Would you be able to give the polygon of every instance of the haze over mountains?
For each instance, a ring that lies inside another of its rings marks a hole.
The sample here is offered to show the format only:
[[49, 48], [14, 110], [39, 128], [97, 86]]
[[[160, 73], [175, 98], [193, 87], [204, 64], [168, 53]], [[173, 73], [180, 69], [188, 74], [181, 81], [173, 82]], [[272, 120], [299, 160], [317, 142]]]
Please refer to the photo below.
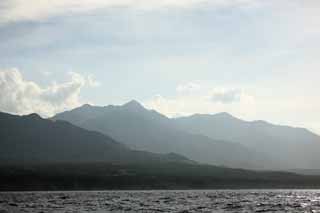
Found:
[[255, 151], [262, 153], [272, 159], [275, 165], [265, 162], [265, 164], [268, 168], [277, 169], [290, 169], [294, 168], [315, 169], [319, 168], [320, 162], [320, 156], [317, 154], [320, 149], [320, 137], [306, 129], [302, 128], [296, 128], [288, 126], [274, 125], [264, 121], [256, 121], [248, 122], [234, 117], [227, 113], [221, 113], [213, 115], [198, 114], [186, 117], [177, 118], [173, 120], [180, 128], [191, 133], [205, 135], [211, 138], [237, 142]]
[[58, 114], [52, 119], [57, 120], [65, 120], [84, 128], [97, 131], [109, 135], [113, 138], [124, 143], [133, 148], [140, 150], [144, 150], [161, 153], [174, 152], [181, 154], [193, 160], [204, 163], [234, 167], [252, 169], [294, 169], [298, 168], [311, 169], [317, 169], [320, 162], [320, 158], [316, 154], [320, 147], [320, 137], [305, 129], [273, 125], [263, 121], [259, 121], [249, 122], [238, 119], [227, 113], [220, 113], [213, 115], [196, 115], [174, 119], [170, 119], [153, 110], [147, 110], [135, 100], [121, 106], [111, 106], [102, 107], [85, 105], [76, 109]]
[[190, 162], [195, 161], [201, 163], [235, 168], [256, 169], [273, 169], [294, 171], [295, 169], [314, 170], [319, 169], [320, 159], [317, 153], [320, 148], [320, 137], [306, 129], [275, 125], [262, 121], [249, 122], [238, 119], [227, 113], [220, 113], [213, 115], [205, 115], [197, 114], [190, 116], [171, 119], [153, 110], [146, 109], [135, 100], [120, 106], [108, 106], [104, 107], [85, 105], [75, 109], [58, 114], [50, 120], [42, 118], [35, 114], [24, 116], [17, 116], [4, 113], [0, 113], [0, 128], [1, 146], [0, 157], [3, 162], [35, 162], [40, 161], [47, 162], [96, 162], [100, 161], [115, 162], [124, 162], [150, 160], [169, 160]]
[[178, 129], [173, 121], [165, 116], [153, 110], [147, 110], [135, 100], [121, 106], [110, 106], [102, 107], [86, 105], [76, 109], [56, 115], [53, 120], [65, 120], [86, 129], [97, 131], [110, 136], [116, 140], [126, 144], [130, 147], [135, 149], [161, 153], [165, 153], [172, 152], [180, 154], [198, 162], [216, 165], [222, 165], [237, 168], [261, 168], [264, 160], [263, 156], [256, 152], [252, 151], [240, 144], [212, 139], [206, 136], [186, 132]]
[[[274, 163], [267, 151], [253, 147], [249, 147], [250, 143], [239, 143], [213, 139], [197, 132], [197, 128], [203, 123], [202, 119], [188, 123], [189, 120], [200, 115], [176, 119], [170, 119], [152, 110], [147, 110], [134, 100], [124, 105], [120, 106], [96, 107], [88, 105], [57, 115], [54, 120], [44, 119], [36, 114], [22, 116], [0, 113], [0, 190], [47, 190], [120, 189], [134, 189], [220, 188], [258, 188], [263, 187], [278, 188], [319, 187], [319, 176], [307, 176], [284, 172], [256, 171], [226, 167], [240, 167], [250, 169], [269, 169]], [[205, 115], [211, 119], [221, 119], [218, 123], [224, 121], [226, 125], [235, 118], [225, 113], [214, 115]], [[298, 129], [307, 135], [300, 133], [298, 139], [311, 137], [307, 130]], [[305, 174], [319, 174], [314, 170], [306, 170], [302, 172], [298, 170], [291, 171]], [[67, 119], [81, 127], [59, 119]], [[281, 133], [270, 131], [277, 136]], [[314, 141], [309, 143], [313, 145], [318, 143]], [[95, 130], [87, 130], [82, 127]], [[229, 132], [233, 132], [233, 126]]]

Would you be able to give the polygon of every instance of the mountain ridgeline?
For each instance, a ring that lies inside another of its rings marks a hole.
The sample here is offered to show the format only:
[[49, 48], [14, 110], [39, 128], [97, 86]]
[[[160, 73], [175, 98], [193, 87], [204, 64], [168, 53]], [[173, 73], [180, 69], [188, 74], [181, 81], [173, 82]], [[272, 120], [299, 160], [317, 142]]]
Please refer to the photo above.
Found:
[[174, 152], [185, 156], [197, 162], [215, 165], [220, 165], [237, 168], [246, 168], [250, 169], [261, 168], [265, 160], [264, 156], [257, 152], [251, 150], [241, 144], [219, 140], [216, 140], [204, 135], [190, 133], [177, 127], [174, 121], [159, 113], [153, 110], [148, 110], [135, 100], [121, 106], [110, 106], [102, 107], [86, 105], [67, 112], [60, 113], [51, 119], [56, 120], [64, 120], [86, 129], [97, 131], [110, 136], [116, 140], [121, 142], [134, 149], [154, 152], [159, 153], [165, 153]]
[[198, 114], [187, 117], [183, 117], [174, 119], [175, 124], [182, 130], [195, 134], [199, 134], [207, 136], [207, 137], [236, 142], [253, 150], [269, 157], [273, 161], [266, 161], [265, 164], [266, 168], [275, 169], [287, 170], [294, 169], [319, 169], [320, 161], [320, 156], [318, 153], [320, 149], [320, 136], [317, 135], [304, 128], [296, 128], [288, 126], [274, 125], [264, 121], [256, 121], [248, 122], [234, 117], [226, 112], [213, 115], [204, 115]]
[[317, 169], [320, 164], [320, 158], [316, 151], [320, 149], [320, 137], [305, 129], [274, 125], [263, 121], [257, 121], [249, 122], [238, 119], [227, 113], [221, 113], [213, 115], [203, 115], [197, 114], [192, 116], [170, 119], [163, 115], [153, 110], [147, 110], [141, 104], [136, 101], [132, 101], [121, 106], [109, 106], [103, 107], [87, 105], [65, 112], [58, 114], [51, 119], [56, 120], [64, 120], [86, 129], [97, 131], [110, 136], [116, 140], [121, 142], [134, 149], [149, 151], [159, 153], [164, 153], [173, 152], [178, 153], [198, 162], [217, 165], [222, 165], [230, 167], [252, 169], [274, 169], [278, 170], [301, 169]]
[[[259, 158], [258, 152], [252, 151], [244, 145], [222, 140], [215, 140], [197, 133], [192, 133], [175, 120], [166, 117], [154, 111], [145, 110], [138, 102], [131, 102], [122, 106], [94, 107], [87, 105], [59, 115], [82, 127], [77, 126], [66, 121], [44, 119], [36, 114], [22, 116], [0, 113], [0, 191], [23, 190], [73, 190], [132, 189], [182, 189], [199, 188], [203, 189], [218, 188], [320, 188], [319, 176], [312, 175], [307, 176], [286, 172], [256, 171], [215, 166], [210, 164], [249, 168], [258, 167], [259, 163], [267, 162], [264, 158]], [[133, 146], [141, 151], [132, 149]], [[97, 130], [88, 130], [81, 127]]]
[[33, 164], [64, 163], [120, 163], [126, 163], [160, 162], [175, 162], [194, 163], [181, 155], [171, 153], [162, 155], [148, 152], [138, 151], [132, 150], [111, 138], [110, 137], [94, 131], [89, 131], [73, 125], [65, 121], [54, 121], [43, 119], [38, 114], [32, 114], [25, 116], [17, 116], [4, 113], [0, 113], [0, 164], [6, 165], [7, 164]]

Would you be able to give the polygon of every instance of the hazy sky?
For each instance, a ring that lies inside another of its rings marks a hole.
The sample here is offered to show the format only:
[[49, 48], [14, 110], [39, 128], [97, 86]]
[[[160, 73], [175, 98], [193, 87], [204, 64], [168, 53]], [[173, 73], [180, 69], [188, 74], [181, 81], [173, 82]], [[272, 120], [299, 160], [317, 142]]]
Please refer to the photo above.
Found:
[[134, 99], [169, 116], [187, 115], [194, 113], [214, 113], [226, 111], [238, 117], [248, 120], [264, 119], [274, 123], [306, 127], [320, 133], [320, 0], [128, 0], [61, 0], [57, 1], [45, 0], [1, 0], [0, 8], [0, 110], [8, 112], [22, 114], [36, 112], [44, 116], [50, 116], [57, 112], [87, 103], [99, 105], [118, 104]]

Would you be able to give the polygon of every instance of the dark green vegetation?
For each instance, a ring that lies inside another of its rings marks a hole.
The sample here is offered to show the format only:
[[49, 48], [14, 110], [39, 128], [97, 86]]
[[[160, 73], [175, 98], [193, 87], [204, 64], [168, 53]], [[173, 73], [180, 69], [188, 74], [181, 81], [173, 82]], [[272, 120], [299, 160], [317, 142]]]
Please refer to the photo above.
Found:
[[0, 166], [0, 190], [4, 191], [17, 190], [92, 190], [115, 189], [204, 189], [261, 188], [320, 188], [320, 177], [312, 176], [302, 176], [290, 173], [274, 172], [259, 172], [237, 169], [231, 169], [206, 165], [196, 165], [180, 163], [154, 163], [132, 164], [83, 163], [81, 164], [51, 164], [19, 166]]

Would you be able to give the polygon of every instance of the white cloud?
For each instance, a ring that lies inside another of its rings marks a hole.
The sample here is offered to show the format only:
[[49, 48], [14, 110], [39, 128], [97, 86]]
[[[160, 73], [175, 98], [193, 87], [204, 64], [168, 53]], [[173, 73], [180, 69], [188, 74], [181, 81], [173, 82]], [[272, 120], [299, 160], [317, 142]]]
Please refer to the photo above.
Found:
[[188, 115], [196, 113], [211, 113], [209, 114], [225, 111], [229, 112], [242, 117], [255, 112], [254, 108], [255, 106], [255, 101], [254, 97], [248, 94], [244, 91], [240, 89], [228, 88], [214, 88], [198, 84], [192, 83], [187, 83], [178, 86], [174, 97], [164, 97], [160, 95], [157, 95], [150, 99], [144, 102], [146, 107], [156, 110], [170, 117], [174, 117], [184, 115]]
[[101, 85], [100, 82], [95, 79], [93, 75], [89, 74], [91, 75], [88, 75], [87, 80], [89, 86], [93, 87], [97, 87]]
[[[207, 114], [213, 114], [221, 112], [227, 112], [237, 117], [247, 120], [265, 120], [277, 124], [303, 127], [308, 128], [316, 133], [320, 134], [319, 118], [315, 115], [319, 114], [320, 103], [314, 94], [310, 94], [306, 93], [306, 86], [294, 95], [284, 92], [283, 94], [280, 89], [274, 85], [273, 89], [263, 89], [255, 87], [250, 87], [250, 89], [241, 89], [226, 87], [218, 87], [214, 88], [204, 84], [199, 83], [201, 89], [181, 93], [177, 91], [173, 96], [167, 96], [157, 95], [145, 101], [144, 104], [147, 108], [156, 110], [170, 117], [185, 116], [198, 113]], [[301, 84], [303, 77], [301, 77], [299, 82], [294, 85]], [[277, 95], [274, 95], [276, 90]], [[310, 87], [316, 85], [312, 84]], [[180, 87], [184, 88], [181, 84]]]
[[115, 8], [119, 7], [126, 8], [131, 8], [148, 10], [152, 9], [174, 7], [183, 8], [187, 8], [192, 6], [205, 4], [216, 7], [243, 6], [255, 6], [264, 1], [258, 0], [60, 0], [56, 1], [52, 0], [11, 0], [4, 0], [0, 4], [0, 22], [11, 22], [27, 20], [39, 20], [58, 15], [92, 11], [92, 10], [104, 8]]
[[210, 96], [210, 100], [213, 102], [226, 104], [230, 104], [232, 103], [241, 101], [241, 100], [245, 95], [241, 90], [233, 89], [216, 89], [212, 91], [212, 95]]
[[[154, 97], [149, 100], [148, 100], [143, 104], [148, 108], [153, 109], [169, 117], [175, 117], [177, 116], [189, 114], [188, 112], [184, 111], [186, 106], [185, 100], [178, 98], [166, 98], [160, 95], [155, 95]], [[187, 106], [190, 107], [190, 106], [191, 105]]]
[[193, 82], [189, 82], [189, 83], [178, 85], [176, 89], [177, 92], [193, 92], [201, 89], [201, 86], [198, 84]]
[[34, 112], [46, 117], [51, 116], [58, 112], [79, 106], [82, 103], [79, 97], [82, 88], [87, 85], [92, 87], [92, 77], [85, 77], [79, 74], [72, 72], [69, 73], [71, 79], [67, 82], [61, 83], [55, 83], [45, 88], [32, 81], [25, 80], [19, 70], [15, 69], [9, 69], [5, 70], [0, 70], [0, 110], [6, 112], [17, 114], [28, 114]]

